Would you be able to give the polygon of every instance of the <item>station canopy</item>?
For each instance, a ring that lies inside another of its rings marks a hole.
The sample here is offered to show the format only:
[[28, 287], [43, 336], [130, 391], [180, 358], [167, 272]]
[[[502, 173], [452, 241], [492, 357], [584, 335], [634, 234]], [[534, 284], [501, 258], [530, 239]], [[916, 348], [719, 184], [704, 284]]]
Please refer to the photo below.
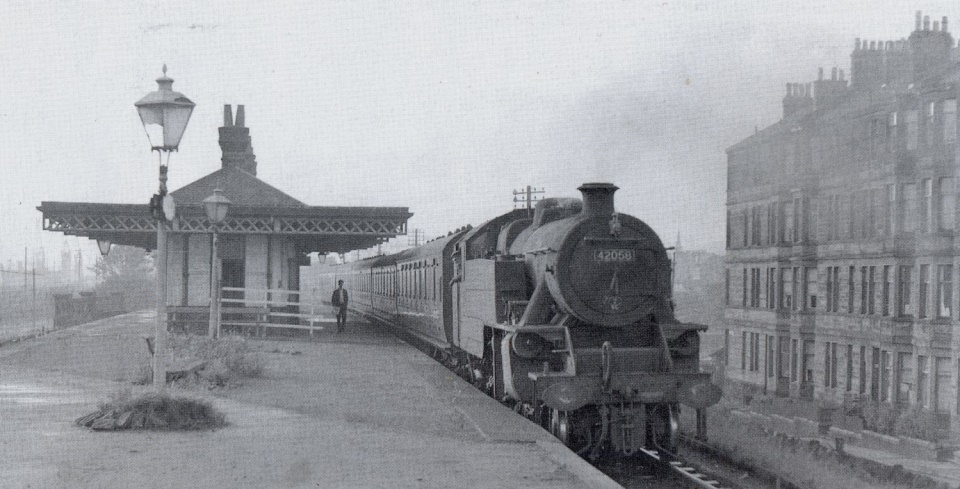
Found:
[[[225, 126], [220, 128], [220, 144], [223, 151], [222, 168], [170, 193], [176, 205], [176, 215], [169, 225], [172, 233], [212, 233], [213, 225], [206, 216], [202, 202], [219, 188], [232, 203], [226, 218], [216, 229], [222, 235], [246, 235], [257, 234], [288, 237], [293, 240], [298, 252], [343, 253], [353, 250], [369, 248], [396, 236], [406, 234], [407, 221], [412, 215], [406, 207], [356, 207], [310, 206], [286, 194], [256, 177], [256, 161], [250, 144], [249, 129], [243, 126], [243, 106], [239, 106], [235, 125], [229, 106], [225, 106]], [[117, 204], [45, 201], [37, 208], [43, 215], [43, 229], [98, 240], [108, 240], [115, 244], [135, 246], [149, 250], [155, 249], [158, 222], [153, 218], [148, 204]]]

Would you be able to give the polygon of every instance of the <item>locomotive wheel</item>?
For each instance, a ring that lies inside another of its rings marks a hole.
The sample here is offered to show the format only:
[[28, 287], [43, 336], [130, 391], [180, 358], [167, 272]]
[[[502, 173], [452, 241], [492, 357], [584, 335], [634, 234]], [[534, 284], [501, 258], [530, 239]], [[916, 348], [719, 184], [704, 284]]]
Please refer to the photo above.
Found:
[[570, 423], [568, 411], [562, 411], [555, 409], [550, 409], [550, 432], [565, 445], [569, 445], [570, 439]]

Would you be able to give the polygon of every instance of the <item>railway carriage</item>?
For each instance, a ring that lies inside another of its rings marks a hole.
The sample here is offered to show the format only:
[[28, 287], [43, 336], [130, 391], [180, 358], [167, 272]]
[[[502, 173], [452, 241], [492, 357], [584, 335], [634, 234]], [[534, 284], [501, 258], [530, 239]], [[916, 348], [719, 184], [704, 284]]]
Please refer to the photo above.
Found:
[[700, 410], [718, 401], [720, 392], [699, 369], [699, 334], [706, 326], [678, 323], [673, 314], [670, 261], [657, 234], [638, 218], [615, 212], [613, 194], [618, 188], [610, 184], [585, 184], [579, 188], [584, 199], [544, 199], [537, 204], [532, 220], [522, 211], [512, 211], [472, 228], [467, 228], [401, 253], [359, 261], [337, 268], [331, 280], [343, 279], [356, 298], [350, 305], [360, 313], [393, 326], [427, 344], [467, 378], [499, 399], [506, 399], [580, 453], [596, 458], [608, 452], [629, 456], [644, 447], [675, 452], [676, 420], [680, 402]]

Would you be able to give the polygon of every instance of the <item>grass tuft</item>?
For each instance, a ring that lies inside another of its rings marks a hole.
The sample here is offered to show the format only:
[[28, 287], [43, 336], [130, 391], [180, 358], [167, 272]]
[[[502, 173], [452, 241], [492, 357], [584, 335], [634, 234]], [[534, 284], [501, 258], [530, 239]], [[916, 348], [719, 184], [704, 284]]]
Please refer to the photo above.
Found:
[[199, 430], [220, 428], [226, 425], [225, 415], [216, 409], [209, 401], [171, 395], [166, 392], [149, 392], [134, 396], [128, 389], [112, 395], [108, 401], [100, 404], [97, 411], [77, 419], [76, 424], [98, 430], [142, 429], [147, 430]]

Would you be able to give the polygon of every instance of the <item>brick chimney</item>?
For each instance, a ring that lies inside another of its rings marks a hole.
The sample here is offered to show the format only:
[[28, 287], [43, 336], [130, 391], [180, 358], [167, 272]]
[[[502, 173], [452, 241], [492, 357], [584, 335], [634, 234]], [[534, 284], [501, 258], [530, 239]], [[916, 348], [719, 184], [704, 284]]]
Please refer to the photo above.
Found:
[[249, 128], [245, 127], [245, 111], [243, 105], [238, 105], [236, 119], [234, 120], [231, 105], [224, 105], [224, 126], [219, 128], [219, 143], [222, 150], [222, 168], [235, 167], [245, 171], [255, 176], [257, 165], [251, 143], [251, 138], [249, 134]]

